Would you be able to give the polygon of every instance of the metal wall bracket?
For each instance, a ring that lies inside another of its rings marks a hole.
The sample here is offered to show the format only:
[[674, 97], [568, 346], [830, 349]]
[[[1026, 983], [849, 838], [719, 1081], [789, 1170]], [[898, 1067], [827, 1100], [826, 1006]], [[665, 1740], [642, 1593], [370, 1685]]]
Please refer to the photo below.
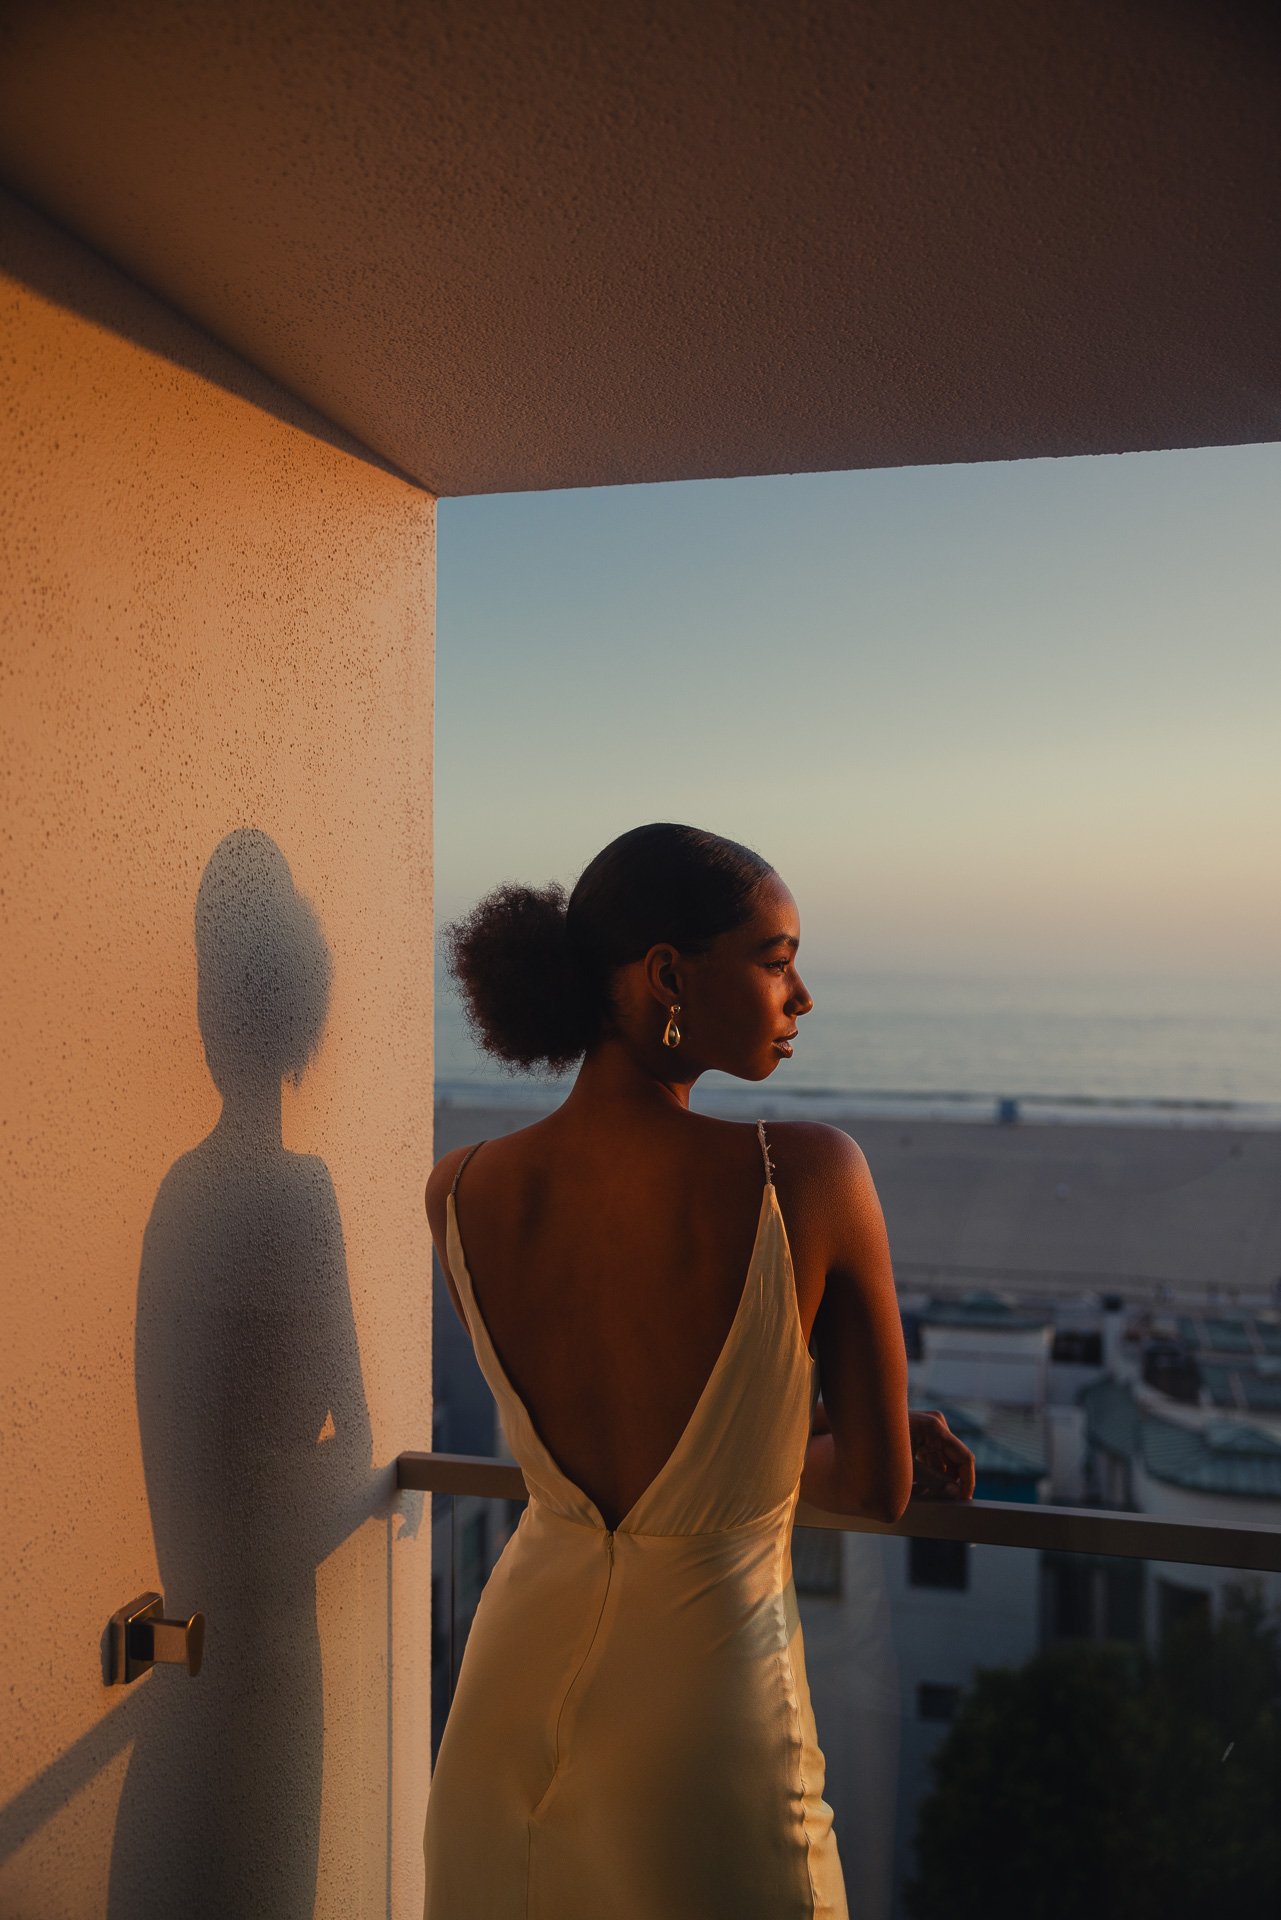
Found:
[[129, 1684], [156, 1663], [183, 1664], [192, 1678], [199, 1673], [204, 1653], [205, 1617], [198, 1611], [185, 1621], [162, 1619], [163, 1596], [147, 1591], [112, 1615], [110, 1623], [111, 1684]]

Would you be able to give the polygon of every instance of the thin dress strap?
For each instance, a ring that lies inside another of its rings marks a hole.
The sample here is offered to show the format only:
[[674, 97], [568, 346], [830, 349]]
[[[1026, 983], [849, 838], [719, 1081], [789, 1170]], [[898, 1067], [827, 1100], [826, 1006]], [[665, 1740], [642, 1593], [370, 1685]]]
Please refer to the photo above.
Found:
[[487, 1143], [483, 1140], [476, 1143], [470, 1148], [457, 1168], [451, 1188], [451, 1197], [455, 1196], [460, 1178], [465, 1168], [479, 1148], [479, 1147]]
[[770, 1157], [768, 1144], [763, 1120], [757, 1120], [756, 1128], [763, 1158], [767, 1184], [773, 1186], [773, 1179], [774, 1167]]

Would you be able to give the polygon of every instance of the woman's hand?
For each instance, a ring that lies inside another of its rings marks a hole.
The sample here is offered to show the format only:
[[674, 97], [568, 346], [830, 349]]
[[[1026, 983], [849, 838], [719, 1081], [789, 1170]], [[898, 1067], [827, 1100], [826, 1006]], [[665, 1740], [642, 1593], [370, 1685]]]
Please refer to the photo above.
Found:
[[[912, 1499], [969, 1499], [973, 1497], [975, 1482], [975, 1462], [973, 1453], [950, 1429], [942, 1413], [936, 1410], [909, 1411], [908, 1420], [913, 1459]], [[815, 1405], [812, 1427], [812, 1435], [828, 1434], [832, 1429], [823, 1403], [820, 1398]]]
[[943, 1415], [936, 1410], [910, 1410], [908, 1418], [913, 1460], [912, 1499], [968, 1500], [973, 1497], [975, 1482], [975, 1462], [973, 1453], [949, 1428]]

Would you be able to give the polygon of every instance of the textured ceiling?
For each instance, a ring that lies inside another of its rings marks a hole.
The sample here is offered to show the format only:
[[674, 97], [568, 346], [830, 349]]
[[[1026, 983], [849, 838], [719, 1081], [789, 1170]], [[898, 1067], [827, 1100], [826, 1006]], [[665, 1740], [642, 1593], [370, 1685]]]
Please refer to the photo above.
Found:
[[1281, 436], [1281, 58], [1269, 13], [1220, 0], [918, 0], [918, 4], [777, 0], [156, 0], [8, 2], [0, 13], [0, 176], [383, 457], [441, 494], [726, 474], [1001, 458], [1272, 439]]

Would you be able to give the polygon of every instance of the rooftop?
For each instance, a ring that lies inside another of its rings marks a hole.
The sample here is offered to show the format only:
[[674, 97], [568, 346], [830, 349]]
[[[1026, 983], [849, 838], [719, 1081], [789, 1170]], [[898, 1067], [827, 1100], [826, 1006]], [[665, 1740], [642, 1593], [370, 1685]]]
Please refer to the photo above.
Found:
[[1272, 1356], [1281, 1361], [1281, 1316], [1274, 1314], [1185, 1314], [1179, 1315], [1175, 1324], [1177, 1336], [1200, 1356], [1212, 1353]]
[[1213, 1407], [1267, 1415], [1281, 1414], [1281, 1373], [1270, 1370], [1208, 1365], [1203, 1362], [1199, 1366], [1203, 1389]]
[[1203, 1493], [1281, 1501], [1281, 1442], [1273, 1434], [1239, 1421], [1212, 1420], [1198, 1424], [1162, 1420], [1137, 1402], [1129, 1384], [1107, 1378], [1083, 1389], [1080, 1398], [1086, 1412], [1089, 1441], [1112, 1453], [1141, 1463], [1150, 1475], [1168, 1484]]
[[1009, 1295], [976, 1288], [956, 1298], [932, 1298], [916, 1313], [919, 1322], [930, 1326], [980, 1329], [993, 1332], [1034, 1330], [1051, 1325], [1054, 1316], [1051, 1302], [1043, 1308], [1021, 1303]]

